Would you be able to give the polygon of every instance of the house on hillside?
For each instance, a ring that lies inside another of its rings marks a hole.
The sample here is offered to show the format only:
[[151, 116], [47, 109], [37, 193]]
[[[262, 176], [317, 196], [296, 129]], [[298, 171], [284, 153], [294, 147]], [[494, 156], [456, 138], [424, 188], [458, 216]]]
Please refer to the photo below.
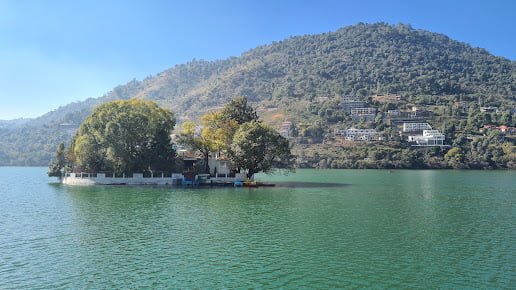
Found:
[[386, 114], [387, 114], [388, 117], [396, 117], [401, 115], [401, 112], [398, 110], [388, 110]]
[[377, 95], [373, 95], [372, 98], [373, 100], [381, 103], [398, 102], [401, 100], [401, 96], [397, 95], [393, 95], [375, 94]]
[[411, 104], [406, 106], [410, 109], [409, 117], [411, 118], [428, 117], [435, 115], [434, 112], [431, 111], [419, 106]]
[[404, 133], [417, 132], [421, 132], [424, 130], [431, 130], [432, 128], [428, 123], [414, 122], [415, 123], [409, 122], [405, 122], [403, 123], [402, 132]]
[[515, 127], [511, 127], [503, 125], [502, 125], [498, 127], [500, 128], [499, 129], [502, 133], [507, 134], [511, 134], [509, 135], [516, 134], [516, 129]]
[[478, 131], [482, 132], [480, 133], [487, 133], [490, 131], [499, 131], [502, 133], [506, 135], [511, 135], [516, 134], [516, 129], [515, 127], [511, 127], [504, 125], [499, 126], [491, 125], [486, 125]]
[[286, 138], [292, 137], [293, 127], [293, 123], [289, 121], [286, 121], [279, 124], [279, 126], [278, 131], [280, 135]]
[[376, 113], [376, 108], [362, 107], [364, 108], [353, 108], [351, 109], [351, 113], [352, 119], [357, 120], [357, 119], [374, 120]]
[[480, 112], [484, 112], [491, 113], [498, 112], [498, 108], [497, 107], [489, 106], [487, 107], [480, 107]]
[[354, 128], [344, 129], [340, 129], [336, 128], [334, 131], [334, 136], [343, 138], [348, 141], [374, 141], [383, 140], [383, 137], [374, 129], [358, 129]]
[[421, 135], [410, 136], [408, 137], [408, 141], [414, 144], [411, 146], [444, 146], [445, 135], [438, 130], [423, 130], [423, 134]]
[[343, 96], [341, 102], [342, 109], [343, 109], [346, 114], [351, 114], [351, 109], [356, 108], [362, 108], [366, 107], [366, 106], [365, 102], [359, 99], [358, 97], [354, 96]]

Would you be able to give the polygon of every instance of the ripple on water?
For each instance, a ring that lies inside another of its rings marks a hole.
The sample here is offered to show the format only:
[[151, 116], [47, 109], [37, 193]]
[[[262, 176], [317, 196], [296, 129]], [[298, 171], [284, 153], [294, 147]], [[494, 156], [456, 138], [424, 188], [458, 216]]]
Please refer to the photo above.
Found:
[[[179, 189], [135, 187], [69, 187], [51, 184], [43, 177], [20, 185], [0, 178], [0, 289], [39, 288], [349, 288], [367, 287], [398, 288], [509, 288], [515, 285], [515, 216], [516, 187], [514, 173], [500, 172], [460, 172], [451, 174], [445, 171], [396, 171], [390, 175], [382, 171], [300, 171], [293, 176], [282, 177], [284, 182], [273, 188], [255, 188]], [[0, 168], [0, 176], [11, 178], [29, 173], [41, 177], [44, 169], [19, 169], [15, 172]], [[418, 190], [412, 184], [416, 181], [424, 185]]]

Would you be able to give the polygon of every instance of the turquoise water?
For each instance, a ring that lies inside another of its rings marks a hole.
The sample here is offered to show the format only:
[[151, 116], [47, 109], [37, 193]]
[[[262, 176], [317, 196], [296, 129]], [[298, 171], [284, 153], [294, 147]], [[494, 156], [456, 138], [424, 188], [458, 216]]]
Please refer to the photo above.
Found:
[[406, 171], [360, 170], [299, 170], [291, 176], [260, 176], [262, 180], [279, 182], [276, 188], [239, 188], [193, 189], [153, 187], [74, 187], [57, 184], [45, 177], [45, 168], [0, 168], [0, 289], [113, 288], [330, 288], [344, 287], [439, 288], [512, 288], [516, 286], [516, 171]]

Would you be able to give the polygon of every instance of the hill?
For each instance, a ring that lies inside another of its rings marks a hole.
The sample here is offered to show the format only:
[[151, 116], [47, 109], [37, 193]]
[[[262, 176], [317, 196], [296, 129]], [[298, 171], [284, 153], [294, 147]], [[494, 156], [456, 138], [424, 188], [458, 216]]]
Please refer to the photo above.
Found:
[[350, 94], [365, 98], [378, 93], [398, 94], [406, 103], [440, 105], [455, 101], [474, 102], [483, 106], [494, 106], [500, 108], [514, 108], [516, 101], [516, 62], [492, 55], [486, 51], [451, 39], [445, 35], [414, 29], [408, 25], [368, 24], [361, 23], [324, 34], [297, 36], [247, 51], [240, 56], [217, 61], [194, 61], [179, 65], [141, 81], [134, 80], [125, 85], [119, 86], [101, 97], [67, 105], [18, 126], [0, 126], [0, 165], [47, 165], [58, 142], [68, 140], [80, 123], [91, 111], [95, 105], [117, 99], [140, 98], [154, 100], [162, 106], [173, 110], [179, 119], [194, 118], [203, 112], [220, 106], [236, 95], [243, 95], [256, 104], [271, 122], [289, 119], [310, 124], [322, 123], [323, 135], [328, 133], [333, 122], [340, 122], [345, 119], [337, 114], [335, 106], [318, 103], [321, 98], [336, 100], [341, 96]]

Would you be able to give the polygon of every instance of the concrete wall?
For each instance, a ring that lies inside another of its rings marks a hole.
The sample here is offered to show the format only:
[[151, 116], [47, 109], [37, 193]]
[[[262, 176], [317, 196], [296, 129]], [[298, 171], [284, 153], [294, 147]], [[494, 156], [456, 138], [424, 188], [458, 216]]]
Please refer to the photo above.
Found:
[[87, 174], [79, 174], [71, 173], [62, 179], [62, 184], [75, 185], [92, 185], [96, 184], [105, 185], [114, 185], [118, 184], [137, 185], [176, 185], [180, 184], [183, 178], [183, 174], [176, 173], [172, 174], [172, 177], [155, 177], [149, 178], [143, 177], [143, 174], [139, 173], [134, 173], [132, 177], [106, 177], [104, 173], [98, 173], [96, 177], [90, 176]]
[[215, 168], [217, 168], [217, 173], [219, 176], [222, 175], [230, 174], [230, 170], [228, 166], [229, 162], [215, 159], [210, 159], [209, 158], [208, 163], [210, 170], [210, 174], [214, 175], [215, 173]]

